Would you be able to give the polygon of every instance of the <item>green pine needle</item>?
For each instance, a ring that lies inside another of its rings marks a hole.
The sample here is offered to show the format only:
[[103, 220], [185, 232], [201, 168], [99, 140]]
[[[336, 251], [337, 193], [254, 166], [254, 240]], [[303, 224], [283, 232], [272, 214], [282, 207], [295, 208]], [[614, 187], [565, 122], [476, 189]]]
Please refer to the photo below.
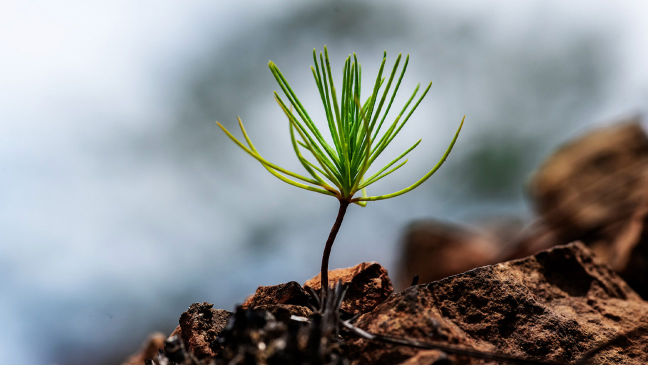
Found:
[[[407, 160], [388, 170], [419, 145], [421, 139], [393, 160], [367, 178], [366, 174], [374, 162], [401, 130], [428, 92], [432, 84], [430, 83], [411, 109], [407, 110], [420, 89], [418, 84], [405, 105], [384, 133], [380, 136], [380, 130], [391, 108], [409, 62], [409, 54], [406, 58], [400, 74], [385, 110], [381, 113], [387, 99], [401, 60], [399, 53], [388, 77], [384, 76], [386, 57], [385, 53], [371, 93], [365, 101], [361, 104], [361, 67], [355, 54], [348, 56], [344, 63], [342, 87], [339, 101], [332, 76], [327, 46], [317, 59], [317, 52], [313, 49], [313, 60], [315, 64], [311, 69], [324, 109], [333, 145], [329, 145], [277, 66], [270, 60], [269, 67], [284, 95], [287, 103], [275, 92], [275, 99], [288, 118], [292, 146], [298, 159], [310, 177], [306, 177], [280, 167], [264, 159], [253, 145], [240, 119], [239, 125], [247, 143], [247, 147], [219, 123], [219, 127], [240, 147], [257, 160], [272, 174], [284, 182], [303, 189], [337, 197], [341, 201], [365, 206], [368, 201], [389, 199], [406, 193], [418, 187], [437, 171], [446, 160], [456, 141], [463, 125], [464, 117], [448, 148], [436, 166], [411, 186], [390, 194], [367, 197], [366, 188], [405, 165]], [[312, 160], [307, 159], [302, 152], [307, 151]], [[379, 94], [384, 83], [385, 87], [380, 97]], [[361, 190], [361, 196], [354, 196]]]

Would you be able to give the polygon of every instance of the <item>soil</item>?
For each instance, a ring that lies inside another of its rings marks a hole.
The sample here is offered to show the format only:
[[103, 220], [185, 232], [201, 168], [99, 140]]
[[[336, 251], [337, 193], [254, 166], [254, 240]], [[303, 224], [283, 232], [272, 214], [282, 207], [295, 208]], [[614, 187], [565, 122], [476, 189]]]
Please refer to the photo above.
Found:
[[[591, 364], [648, 364], [648, 338], [643, 331], [631, 331], [637, 327], [648, 328], [648, 304], [586, 246], [579, 242], [553, 248], [523, 259], [487, 266], [429, 283], [412, 286], [394, 294], [386, 270], [376, 263], [363, 263], [355, 267], [331, 271], [330, 278], [350, 282], [349, 296], [341, 303], [346, 312], [359, 314], [352, 325], [370, 333], [429, 343], [440, 343], [484, 352], [567, 364], [576, 361], [598, 345], [625, 333], [629, 335], [593, 357]], [[235, 315], [228, 311], [213, 309], [209, 303], [194, 304], [181, 316], [179, 328], [173, 334], [179, 334], [185, 353], [180, 357], [187, 361], [178, 364], [316, 364], [498, 364], [502, 362], [458, 355], [438, 350], [423, 350], [408, 346], [387, 344], [358, 337], [338, 328], [323, 336], [324, 330], [304, 321], [308, 318], [319, 324], [326, 320], [308, 305], [317, 300], [297, 283], [293, 282], [270, 287], [261, 287]], [[272, 314], [270, 308], [286, 308], [291, 315]], [[160, 354], [153, 363], [162, 364], [169, 359]], [[294, 337], [292, 353], [286, 353], [290, 339]], [[327, 344], [314, 350], [308, 343]], [[361, 300], [364, 287], [367, 301]], [[312, 286], [316, 277], [305, 283]], [[306, 357], [319, 353], [316, 359]], [[240, 343], [233, 343], [231, 338], [237, 338]]]

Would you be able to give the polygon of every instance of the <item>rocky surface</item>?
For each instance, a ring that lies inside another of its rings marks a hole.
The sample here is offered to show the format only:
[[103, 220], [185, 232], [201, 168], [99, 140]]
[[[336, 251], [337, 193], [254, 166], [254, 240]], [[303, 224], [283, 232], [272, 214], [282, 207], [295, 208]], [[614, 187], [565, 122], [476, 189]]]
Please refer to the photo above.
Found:
[[[576, 239], [581, 240], [623, 277], [637, 291], [644, 297], [648, 296], [648, 242], [645, 238], [648, 215], [648, 137], [641, 126], [639, 117], [626, 122], [595, 130], [572, 141], [558, 150], [547, 159], [531, 179], [529, 191], [541, 219], [555, 237], [554, 242], [565, 242]], [[516, 254], [523, 255], [531, 253], [521, 247]]]
[[164, 348], [166, 336], [159, 332], [155, 332], [150, 335], [148, 339], [144, 343], [140, 351], [133, 355], [128, 358], [122, 365], [143, 365], [146, 359], [151, 359], [155, 357], [160, 350]]
[[528, 192], [537, 213], [537, 218], [523, 230], [513, 228], [494, 234], [477, 225], [466, 227], [443, 223], [433, 220], [423, 220], [408, 226], [403, 239], [402, 259], [399, 269], [399, 288], [406, 287], [414, 274], [418, 274], [423, 282], [428, 282], [480, 266], [526, 257], [539, 251], [576, 240], [582, 241], [624, 278], [628, 284], [644, 298], [648, 298], [648, 137], [641, 126], [639, 118], [631, 118], [620, 123], [594, 130], [567, 143], [548, 157], [529, 180]]
[[212, 304], [204, 302], [205, 303], [195, 303], [190, 306], [188, 310], [181, 315], [178, 326], [171, 336], [177, 335], [181, 338], [186, 348], [198, 358], [212, 357], [216, 355], [216, 351], [218, 347], [216, 340], [218, 336], [225, 328], [229, 320], [232, 316], [232, 312], [220, 309], [214, 309]]
[[145, 360], [143, 365], [284, 365], [288, 364], [315, 365], [349, 365], [337, 334], [339, 327], [339, 307], [342, 290], [334, 290], [330, 296], [325, 314], [313, 313], [309, 321], [303, 320], [277, 320], [269, 311], [257, 309], [244, 309], [239, 305], [229, 320], [227, 326], [219, 332], [216, 340], [212, 342], [211, 349], [215, 350], [214, 356], [200, 358], [187, 349], [182, 339], [177, 335], [173, 335], [164, 341], [164, 350]]
[[[339, 314], [344, 318], [360, 315], [353, 323], [366, 331], [406, 339], [430, 342], [522, 357], [571, 363], [599, 344], [639, 326], [637, 330], [596, 355], [591, 364], [648, 364], [648, 304], [640, 296], [648, 297], [648, 138], [636, 119], [626, 123], [595, 130], [567, 144], [550, 156], [531, 179], [528, 188], [539, 217], [520, 233], [519, 227], [507, 225], [474, 229], [426, 220], [411, 225], [407, 231], [401, 273], [401, 287], [408, 287], [395, 295], [386, 270], [376, 263], [363, 263], [354, 267], [330, 271], [330, 286], [339, 281], [348, 286], [346, 298], [334, 315], [312, 312], [316, 301], [308, 292], [321, 290], [319, 275], [307, 281], [303, 287], [296, 282], [261, 287], [238, 308], [235, 317], [231, 312], [215, 309], [208, 303], [195, 303], [181, 316], [180, 325], [164, 343], [165, 352], [154, 355], [162, 346], [162, 335], [152, 336], [139, 353], [129, 358], [125, 365], [143, 365], [147, 357], [156, 355], [148, 364], [164, 365], [280, 364], [397, 364], [401, 365], [500, 364], [494, 361], [361, 339], [344, 331], [338, 336]], [[414, 273], [420, 275], [421, 285], [408, 286]], [[294, 321], [293, 315], [309, 318], [310, 322]], [[557, 247], [575, 238], [584, 242]], [[509, 260], [540, 252], [520, 260]]]
[[418, 275], [420, 283], [427, 283], [466, 271], [483, 265], [495, 263], [499, 246], [499, 242], [494, 237], [477, 230], [458, 225], [430, 219], [413, 222], [406, 228], [402, 243], [402, 251], [399, 268], [398, 278], [399, 288], [403, 289], [411, 285], [413, 276]]
[[270, 286], [259, 286], [254, 294], [248, 297], [245, 302], [240, 306], [244, 309], [255, 309], [268, 311], [277, 319], [283, 321], [288, 321], [292, 315], [304, 317], [308, 317], [313, 313], [310, 307], [315, 306], [316, 302], [302, 287], [299, 283], [292, 281], [287, 283]]
[[272, 314], [277, 320], [286, 322], [293, 316], [308, 317], [313, 314], [313, 310], [309, 307], [297, 305], [277, 304], [273, 305], [264, 305], [256, 307], [254, 309], [266, 311]]
[[424, 350], [420, 351], [410, 358], [402, 363], [400, 365], [452, 365], [452, 363], [449, 359], [447, 355], [441, 351], [437, 350]]
[[[358, 327], [371, 332], [412, 339], [467, 345], [474, 349], [558, 361], [573, 361], [598, 344], [641, 324], [648, 325], [648, 305], [617, 275], [607, 266], [594, 257], [584, 245], [578, 243], [557, 247], [528, 258], [480, 268], [431, 283], [414, 286], [392, 296], [369, 313], [362, 315], [357, 322]], [[420, 350], [401, 346], [396, 347], [359, 339], [349, 341], [349, 353], [353, 358], [353, 364], [430, 364], [427, 357], [418, 362], [414, 356], [422, 357]], [[604, 351], [594, 359], [593, 364], [648, 364], [648, 336], [635, 336]], [[486, 364], [485, 360], [479, 360], [449, 356], [459, 364]]]
[[[581, 242], [553, 248], [523, 259], [482, 267], [426, 284], [414, 285], [379, 302], [373, 294], [379, 288], [391, 290], [385, 270], [375, 263], [365, 263], [352, 268], [338, 270], [332, 277], [345, 281], [354, 291], [348, 309], [370, 308], [352, 323], [367, 332], [403, 339], [430, 342], [511, 356], [571, 364], [594, 348], [618, 335], [642, 327], [594, 356], [591, 365], [611, 364], [638, 365], [648, 363], [648, 304], [607, 265]], [[301, 305], [276, 303], [299, 296], [303, 289], [294, 282], [273, 287], [263, 287], [248, 302], [266, 303], [251, 309], [238, 308], [235, 315], [227, 311], [213, 309], [209, 303], [194, 304], [181, 316], [179, 329], [165, 343], [165, 351], [147, 364], [168, 365], [174, 362], [185, 365], [257, 364], [414, 365], [492, 365], [505, 363], [495, 361], [367, 340], [345, 331], [338, 338], [339, 299], [332, 313], [321, 315]], [[292, 311], [301, 311], [311, 322], [291, 320]], [[137, 365], [144, 355], [131, 357], [129, 365]], [[363, 293], [372, 300], [373, 307], [362, 301]], [[317, 276], [305, 284], [315, 286]], [[332, 298], [340, 298], [339, 291]]]
[[[365, 313], [371, 310], [386, 299], [394, 290], [386, 269], [376, 262], [365, 262], [352, 267], [329, 271], [329, 282], [331, 287], [340, 280], [348, 289], [344, 300], [342, 303], [341, 310], [344, 315], [353, 315], [361, 313]], [[310, 288], [318, 293], [321, 288], [321, 283], [320, 274], [304, 282], [304, 288]]]
[[310, 300], [310, 296], [299, 283], [292, 281], [287, 283], [270, 286], [259, 286], [254, 294], [247, 298], [245, 302], [242, 304], [242, 308], [247, 309], [252, 309], [266, 305], [289, 305], [308, 306]]
[[[642, 203], [648, 192], [648, 138], [637, 119], [632, 121], [594, 130], [564, 145], [548, 157], [531, 179], [529, 189], [537, 210], [547, 223], [556, 229], [562, 239], [571, 240], [581, 237], [619, 220], [625, 221], [631, 218]], [[604, 235], [608, 234], [614, 238], [620, 234], [621, 225], [600, 233]]]

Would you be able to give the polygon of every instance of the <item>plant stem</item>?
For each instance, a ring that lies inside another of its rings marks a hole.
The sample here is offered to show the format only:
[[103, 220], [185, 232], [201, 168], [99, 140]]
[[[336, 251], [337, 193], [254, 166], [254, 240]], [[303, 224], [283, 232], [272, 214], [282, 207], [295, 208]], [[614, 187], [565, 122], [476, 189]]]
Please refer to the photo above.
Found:
[[329, 290], [328, 279], [328, 266], [329, 258], [334, 241], [342, 223], [345, 214], [348, 206], [350, 204], [349, 201], [344, 200], [340, 200], [340, 206], [336, 220], [332, 228], [327, 241], [326, 244], [323, 255], [321, 269], [321, 295], [323, 299]]

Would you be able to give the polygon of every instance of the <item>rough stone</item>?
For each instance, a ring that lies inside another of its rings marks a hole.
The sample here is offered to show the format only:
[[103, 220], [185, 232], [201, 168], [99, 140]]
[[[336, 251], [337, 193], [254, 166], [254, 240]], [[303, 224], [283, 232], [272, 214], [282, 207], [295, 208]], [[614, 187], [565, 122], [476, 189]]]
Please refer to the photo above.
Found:
[[645, 173], [648, 165], [648, 138], [637, 120], [632, 123], [624, 123], [594, 130], [564, 145], [547, 158], [531, 180], [529, 190], [538, 211], [548, 223], [559, 230], [564, 239], [573, 239], [617, 220], [630, 218], [641, 203], [647, 190]]
[[164, 348], [166, 336], [160, 332], [152, 333], [144, 343], [139, 351], [135, 354], [129, 357], [122, 365], [145, 365], [145, 360], [154, 358], [157, 354], [159, 350]]
[[248, 297], [242, 305], [242, 309], [255, 309], [261, 306], [276, 305], [288, 305], [307, 306], [309, 302], [310, 297], [301, 285], [294, 281], [292, 281], [287, 283], [270, 286], [259, 286], [254, 294]]
[[646, 240], [648, 223], [648, 137], [641, 127], [639, 117], [626, 122], [592, 131], [570, 142], [559, 149], [548, 158], [530, 180], [529, 191], [544, 226], [548, 228], [546, 236], [553, 239], [539, 241], [534, 231], [532, 241], [546, 246], [524, 249], [528, 242], [522, 242], [507, 258], [530, 253], [535, 249], [544, 248], [574, 240], [581, 240], [623, 277], [641, 296], [648, 297], [648, 240]]
[[182, 314], [179, 321], [180, 324], [171, 335], [180, 335], [186, 348], [199, 358], [212, 357], [216, 355], [214, 348], [214, 344], [218, 334], [223, 331], [232, 315], [232, 312], [220, 309], [214, 309], [212, 304], [204, 302], [192, 304], [187, 311]]
[[308, 317], [313, 314], [313, 311], [307, 307], [297, 305], [283, 304], [277, 304], [273, 305], [263, 305], [253, 308], [259, 310], [264, 310], [270, 312], [277, 320], [286, 322], [290, 319], [292, 315], [297, 316], [304, 317]]
[[419, 283], [427, 283], [466, 271], [481, 266], [494, 263], [497, 256], [498, 244], [496, 240], [482, 232], [462, 226], [438, 221], [430, 218], [412, 223], [406, 228], [403, 240], [401, 256], [398, 273], [398, 286], [403, 289], [410, 286], [412, 279], [415, 275], [419, 275]]
[[446, 354], [441, 351], [437, 350], [424, 350], [419, 352], [399, 365], [452, 365], [448, 358]]
[[[424, 285], [413, 286], [392, 296], [369, 313], [363, 314], [357, 321], [358, 327], [376, 333], [424, 341], [438, 341], [469, 346], [478, 350], [557, 361], [572, 361], [603, 342], [640, 324], [648, 326], [648, 305], [612, 270], [598, 259], [581, 242], [557, 247], [527, 258], [479, 268]], [[348, 343], [353, 365], [368, 364], [406, 364], [422, 352], [416, 349], [402, 346], [391, 346], [355, 338]], [[593, 360], [592, 364], [648, 364], [648, 336], [634, 335], [598, 354]], [[494, 362], [449, 356], [459, 364], [494, 364]]]
[[[331, 287], [339, 281], [348, 286], [347, 292], [341, 306], [341, 311], [346, 315], [352, 315], [369, 312], [388, 297], [394, 291], [386, 269], [376, 262], [365, 262], [352, 267], [329, 271], [329, 283]], [[320, 274], [304, 282], [304, 288], [310, 288], [317, 292], [321, 290], [321, 283]]]
[[578, 240], [584, 243], [626, 280], [628, 284], [644, 298], [648, 298], [648, 138], [638, 116], [591, 131], [569, 142], [550, 155], [532, 176], [527, 187], [539, 218], [524, 229], [508, 226], [501, 232], [493, 232], [491, 228], [477, 224], [469, 228], [430, 220], [422, 220], [409, 226], [403, 238], [402, 260], [398, 272], [398, 288], [408, 287], [414, 274], [420, 275], [420, 282], [428, 282], [484, 265], [521, 258], [551, 247]]

